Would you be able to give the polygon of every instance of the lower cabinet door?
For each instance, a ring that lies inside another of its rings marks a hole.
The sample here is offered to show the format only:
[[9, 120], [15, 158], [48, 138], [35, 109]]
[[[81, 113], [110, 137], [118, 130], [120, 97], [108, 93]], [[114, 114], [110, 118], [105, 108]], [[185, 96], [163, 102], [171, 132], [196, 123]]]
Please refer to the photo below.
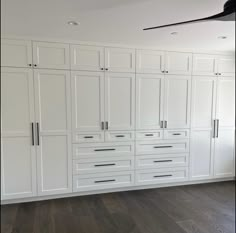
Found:
[[156, 184], [171, 183], [185, 181], [188, 179], [188, 169], [186, 168], [160, 168], [162, 169], [158, 169], [140, 170], [136, 171], [135, 180], [136, 185], [147, 185]]
[[220, 177], [233, 177], [235, 173], [235, 166], [234, 168], [235, 162], [234, 154], [235, 146], [234, 140], [235, 136], [235, 131], [234, 129], [220, 128], [219, 131], [218, 138], [215, 139], [215, 145], [214, 166], [214, 176], [215, 178]]
[[73, 178], [73, 192], [84, 191], [88, 191], [106, 189], [123, 187], [132, 186], [134, 182], [134, 175], [133, 171], [128, 171], [124, 172], [117, 172], [103, 173], [97, 174], [79, 175], [75, 175]]

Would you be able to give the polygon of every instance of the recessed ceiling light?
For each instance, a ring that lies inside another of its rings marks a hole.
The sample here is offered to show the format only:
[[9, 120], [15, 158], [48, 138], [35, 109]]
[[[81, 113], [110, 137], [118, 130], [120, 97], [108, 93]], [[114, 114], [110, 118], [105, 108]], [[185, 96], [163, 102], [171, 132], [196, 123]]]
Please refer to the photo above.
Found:
[[169, 34], [173, 35], [177, 35], [179, 33], [177, 32], [172, 32]]
[[78, 26], [80, 24], [78, 22], [74, 21], [68, 21], [68, 23], [67, 21], [68, 25], [74, 26]]
[[227, 36], [219, 36], [218, 39], [227, 39]]

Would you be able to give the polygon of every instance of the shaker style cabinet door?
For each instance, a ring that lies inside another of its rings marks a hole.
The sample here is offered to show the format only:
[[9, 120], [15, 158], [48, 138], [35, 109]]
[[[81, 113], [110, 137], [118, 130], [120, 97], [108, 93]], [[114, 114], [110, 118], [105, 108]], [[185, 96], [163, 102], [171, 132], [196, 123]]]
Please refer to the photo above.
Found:
[[136, 72], [139, 73], [146, 73], [155, 74], [153, 73], [159, 74], [163, 73], [165, 64], [165, 52], [161, 51], [145, 50], [137, 50], [136, 53]]
[[72, 183], [71, 176], [72, 178], [71, 145], [71, 131], [70, 86], [70, 77], [69, 72], [57, 70], [37, 70], [34, 72], [35, 92], [36, 129], [37, 138], [36, 142], [37, 154], [38, 193], [41, 196], [46, 195], [59, 194], [72, 192]]
[[104, 122], [104, 72], [72, 72], [71, 77], [72, 75], [72, 82], [71, 86], [72, 92], [72, 123], [73, 131], [102, 131], [102, 122]]
[[32, 65], [32, 52], [31, 41], [17, 40], [5, 39], [1, 39], [1, 66], [16, 67], [31, 67]]
[[2, 131], [1, 134], [1, 187], [2, 199], [11, 199], [31, 197], [36, 196], [36, 153], [33, 138], [33, 123], [35, 119], [34, 112], [33, 78], [32, 70], [23, 68], [2, 68], [1, 73], [1, 118]]
[[231, 56], [218, 56], [218, 73], [220, 73], [220, 76], [235, 76], [235, 58]]
[[217, 57], [216, 55], [200, 54], [194, 54], [193, 57], [193, 75], [213, 76], [214, 76], [218, 73], [217, 62]]
[[106, 71], [117, 72], [125, 72], [125, 73], [129, 72], [134, 73], [135, 71], [135, 49], [117, 48], [105, 48], [105, 69]]
[[161, 129], [161, 122], [163, 119], [163, 109], [164, 87], [164, 75], [142, 74], [138, 74], [136, 77], [136, 129], [138, 130]]
[[192, 71], [192, 53], [173, 52], [166, 52], [165, 57], [165, 68], [166, 74], [168, 71], [168, 74], [174, 74], [179, 75], [177, 74], [186, 75], [191, 75]]
[[89, 46], [83, 45], [70, 45], [71, 66], [71, 69], [74, 70], [93, 71], [99, 71], [104, 70], [104, 47]]
[[129, 73], [125, 74], [119, 73], [106, 73], [105, 80], [105, 114], [106, 130], [133, 130], [135, 125], [135, 115], [134, 117], [135, 111], [135, 75]]
[[172, 75], [168, 76], [165, 76], [165, 81], [164, 114], [164, 119], [166, 122], [165, 128], [174, 129], [179, 128], [181, 129], [190, 127], [190, 113], [191, 81], [191, 77], [189, 76], [177, 76]]
[[69, 49], [69, 44], [56, 43], [46, 42], [33, 42], [33, 59], [34, 67], [37, 68], [59, 69], [68, 69], [70, 68]]

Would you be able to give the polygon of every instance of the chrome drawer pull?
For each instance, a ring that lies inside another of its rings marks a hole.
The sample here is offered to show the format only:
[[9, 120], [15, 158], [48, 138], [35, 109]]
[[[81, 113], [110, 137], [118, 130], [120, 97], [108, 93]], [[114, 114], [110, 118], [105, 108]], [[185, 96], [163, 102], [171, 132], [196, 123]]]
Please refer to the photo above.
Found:
[[152, 148], [172, 148], [174, 146], [155, 146]]
[[155, 163], [169, 162], [172, 162], [174, 160], [161, 160], [157, 161], [152, 161]]
[[34, 134], [34, 123], [31, 123], [31, 127], [32, 139], [32, 145], [33, 147], [35, 143]]
[[145, 136], [155, 136], [152, 134], [145, 134]]
[[160, 175], [156, 176], [152, 176], [155, 178], [167, 177], [171, 177], [173, 175]]
[[179, 133], [174, 133], [171, 135], [177, 135], [175, 136], [180, 135], [182, 134]]
[[93, 165], [96, 167], [111, 166], [115, 166], [117, 164], [114, 163], [112, 164], [103, 164]]
[[103, 151], [115, 151], [115, 149], [95, 149], [94, 151], [98, 152]]
[[116, 135], [117, 139], [118, 138], [126, 137], [124, 135]]
[[86, 136], [83, 138], [88, 139], [90, 139], [94, 137], [92, 136]]
[[98, 181], [94, 181], [94, 183], [100, 183], [111, 182], [115, 182], [117, 180], [113, 179], [111, 180], [104, 180]]

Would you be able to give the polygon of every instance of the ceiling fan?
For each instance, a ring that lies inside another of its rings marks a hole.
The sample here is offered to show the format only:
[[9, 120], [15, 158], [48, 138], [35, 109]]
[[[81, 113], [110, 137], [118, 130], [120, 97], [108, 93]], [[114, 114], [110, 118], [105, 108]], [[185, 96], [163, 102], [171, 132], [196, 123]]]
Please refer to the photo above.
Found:
[[224, 8], [223, 12], [219, 13], [215, 15], [199, 19], [192, 20], [181, 22], [170, 24], [159, 26], [142, 29], [145, 30], [149, 30], [156, 29], [173, 26], [185, 24], [197, 22], [213, 20], [226, 21], [235, 21], [236, 2], [235, 0], [229, 0], [224, 4]]

